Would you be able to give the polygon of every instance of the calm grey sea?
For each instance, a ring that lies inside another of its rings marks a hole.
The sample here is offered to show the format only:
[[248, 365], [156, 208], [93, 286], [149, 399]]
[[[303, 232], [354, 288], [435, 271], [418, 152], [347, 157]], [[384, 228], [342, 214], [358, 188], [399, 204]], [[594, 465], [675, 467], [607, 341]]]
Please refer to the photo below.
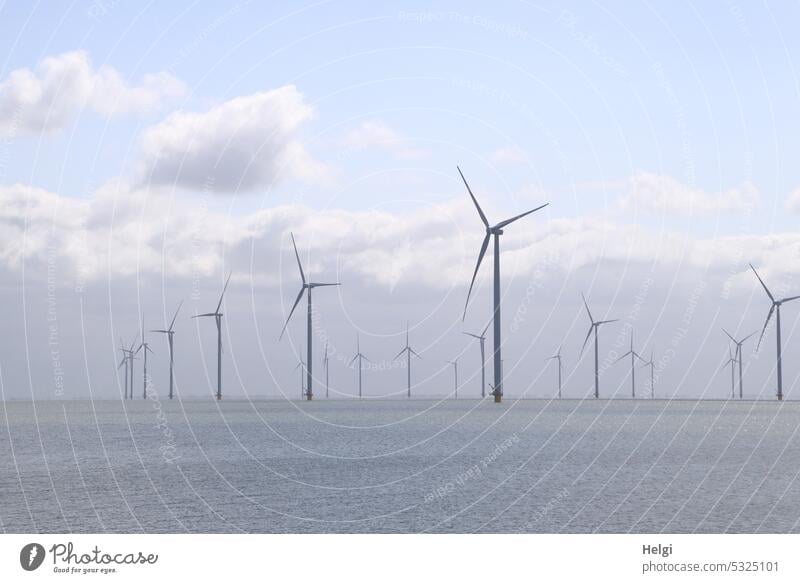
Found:
[[508, 401], [500, 405], [476, 401], [315, 401], [311, 403], [225, 401], [139, 402], [86, 401], [0, 402], [0, 530], [13, 532], [575, 532], [798, 532], [800, 517], [800, 403], [620, 401]]

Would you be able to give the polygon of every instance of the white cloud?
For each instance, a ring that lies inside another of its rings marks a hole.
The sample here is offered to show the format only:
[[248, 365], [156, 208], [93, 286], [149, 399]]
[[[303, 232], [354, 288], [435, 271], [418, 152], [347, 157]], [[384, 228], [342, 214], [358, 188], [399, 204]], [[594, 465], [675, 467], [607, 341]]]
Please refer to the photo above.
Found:
[[797, 188], [788, 196], [785, 204], [785, 208], [790, 212], [794, 214], [800, 214], [800, 188]]
[[706, 215], [749, 212], [759, 203], [760, 195], [755, 186], [749, 183], [717, 193], [709, 193], [697, 188], [685, 185], [670, 177], [640, 171], [630, 179], [627, 186], [628, 190], [619, 200], [621, 207], [626, 210], [643, 210], [659, 214], [682, 216]]
[[[21, 185], [0, 188], [0, 260], [7, 269], [19, 269], [24, 260], [28, 278], [44, 273], [54, 255], [64, 278], [91, 280], [107, 276], [159, 275], [165, 273], [178, 280], [216, 274], [225, 263], [246, 274], [255, 269], [261, 282], [278, 282], [278, 255], [289, 251], [287, 232], [293, 230], [314, 262], [307, 265], [308, 273], [345, 274], [348, 281], [358, 280], [390, 290], [406, 282], [436, 290], [468, 283], [483, 234], [472, 207], [461, 198], [400, 215], [382, 211], [318, 210], [299, 205], [285, 205], [240, 215], [213, 211], [197, 195], [173, 196], [155, 191], [138, 190], [121, 181], [112, 181], [100, 188], [90, 199], [76, 199]], [[508, 230], [503, 238], [504, 278], [530, 276], [544, 264], [567, 273], [605, 261], [627, 264], [645, 263], [673, 269], [694, 267], [747, 276], [747, 262], [752, 261], [771, 277], [780, 277], [800, 251], [800, 235], [790, 234], [704, 239], [673, 231], [656, 231], [637, 225], [596, 217], [549, 219], [544, 214]], [[489, 281], [491, 258], [488, 254], [480, 278]]]
[[500, 148], [491, 153], [490, 159], [495, 163], [515, 163], [524, 162], [527, 158], [527, 154], [521, 149], [517, 147], [507, 147], [505, 148]]
[[357, 150], [362, 150], [370, 148], [380, 148], [390, 153], [399, 159], [408, 160], [418, 159], [425, 156], [428, 152], [418, 148], [410, 147], [408, 139], [402, 136], [382, 121], [373, 119], [362, 122], [358, 127], [351, 130], [344, 137], [344, 146]]
[[295, 86], [289, 85], [270, 91], [234, 98], [201, 113], [176, 112], [160, 123], [144, 132], [142, 144], [144, 158], [139, 180], [155, 185], [174, 185], [181, 188], [213, 191], [217, 193], [247, 191], [268, 187], [286, 178], [297, 178], [311, 183], [330, 179], [330, 170], [308, 153], [298, 137], [298, 129], [313, 116], [313, 110]]
[[85, 51], [75, 51], [45, 58], [37, 66], [35, 71], [25, 68], [12, 71], [7, 78], [0, 83], [0, 134], [48, 132], [63, 128], [72, 121], [81, 109], [87, 108], [101, 115], [109, 116], [117, 114], [144, 113], [154, 110], [166, 99], [180, 97], [185, 91], [185, 85], [170, 74], [163, 72], [144, 76], [138, 85], [129, 85], [114, 68], [104, 65], [95, 71]]

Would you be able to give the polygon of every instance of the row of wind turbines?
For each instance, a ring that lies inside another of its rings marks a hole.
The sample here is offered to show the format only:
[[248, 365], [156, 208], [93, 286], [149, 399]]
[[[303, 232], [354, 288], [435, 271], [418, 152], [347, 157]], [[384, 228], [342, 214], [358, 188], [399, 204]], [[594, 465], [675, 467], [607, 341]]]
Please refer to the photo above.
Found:
[[[479, 341], [481, 360], [481, 396], [485, 398], [485, 340], [489, 325], [493, 328], [492, 364], [493, 368], [493, 381], [490, 393], [496, 403], [501, 403], [503, 394], [503, 377], [500, 276], [500, 238], [505, 228], [518, 220], [546, 207], [547, 203], [510, 218], [491, 225], [477, 200], [461, 170], [457, 167], [460, 176], [483, 224], [485, 232], [467, 293], [462, 320], [465, 320], [474, 284], [489, 245], [493, 241], [493, 306], [491, 320], [481, 334], [464, 333]], [[294, 235], [290, 234], [301, 280], [301, 286], [278, 339], [283, 336], [295, 310], [305, 295], [307, 300], [306, 361], [300, 361], [295, 369], [299, 368], [306, 381], [304, 387], [301, 379], [301, 398], [313, 400], [313, 348], [312, 325], [313, 314], [312, 291], [317, 288], [340, 286], [340, 282], [318, 282], [307, 280], [299, 255]], [[780, 308], [783, 304], [800, 298], [800, 295], [776, 299], [751, 263], [751, 268], [772, 303], [759, 338], [759, 348], [773, 314], [776, 314], [777, 399], [783, 400]], [[147, 354], [152, 351], [147, 344], [144, 325], [142, 321], [141, 342], [135, 349], [137, 337], [128, 348], [121, 341], [120, 348], [124, 355], [117, 369], [125, 367], [125, 398], [133, 398], [134, 382], [134, 362], [141, 351], [144, 365], [144, 382], [143, 397], [147, 398]], [[585, 296], [581, 295], [591, 324], [581, 350], [582, 355], [591, 337], [594, 341], [594, 397], [600, 398], [599, 327], [619, 320], [595, 320]], [[222, 399], [222, 304], [230, 279], [229, 273], [214, 312], [198, 314], [191, 318], [214, 317], [217, 329], [217, 401]], [[655, 395], [655, 363], [653, 350], [649, 360], [645, 360], [634, 348], [632, 333], [630, 350], [618, 358], [617, 362], [630, 356], [631, 368], [632, 397], [636, 397], [635, 386], [635, 366], [638, 358], [642, 367], [650, 367], [650, 380], [651, 398]], [[724, 332], [737, 347], [723, 366], [731, 365], [733, 392], [735, 365], [739, 366], [739, 391], [742, 398], [742, 346], [754, 333], [737, 340], [726, 331]], [[168, 328], [150, 331], [167, 335], [169, 351], [169, 399], [174, 398], [173, 351], [174, 325], [181, 307], [180, 303]], [[407, 370], [407, 396], [411, 397], [411, 357], [422, 358], [410, 347], [407, 326], [405, 347], [396, 355], [395, 360], [405, 355]], [[356, 353], [350, 361], [350, 367], [358, 361], [358, 395], [363, 397], [362, 372], [364, 360], [370, 361], [361, 351], [357, 336]], [[557, 353], [546, 360], [558, 361], [558, 397], [562, 397], [562, 357], [560, 347]], [[324, 356], [326, 395], [329, 396], [328, 375], [329, 360], [327, 343]], [[447, 361], [454, 367], [455, 396], [458, 392], [458, 361]]]

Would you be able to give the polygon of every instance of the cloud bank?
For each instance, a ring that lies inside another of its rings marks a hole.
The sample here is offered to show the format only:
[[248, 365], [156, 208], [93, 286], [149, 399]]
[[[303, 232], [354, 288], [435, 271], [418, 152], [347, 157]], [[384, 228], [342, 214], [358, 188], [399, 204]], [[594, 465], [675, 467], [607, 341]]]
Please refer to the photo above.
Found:
[[12, 71], [6, 79], [0, 82], [0, 135], [26, 134], [56, 131], [69, 125], [82, 110], [86, 109], [102, 116], [148, 113], [160, 107], [165, 101], [179, 97], [185, 93], [186, 87], [180, 80], [165, 72], [145, 75], [138, 84], [130, 85], [112, 66], [104, 65], [95, 70], [85, 51], [75, 51], [45, 58], [37, 66], [35, 71], [25, 68]]

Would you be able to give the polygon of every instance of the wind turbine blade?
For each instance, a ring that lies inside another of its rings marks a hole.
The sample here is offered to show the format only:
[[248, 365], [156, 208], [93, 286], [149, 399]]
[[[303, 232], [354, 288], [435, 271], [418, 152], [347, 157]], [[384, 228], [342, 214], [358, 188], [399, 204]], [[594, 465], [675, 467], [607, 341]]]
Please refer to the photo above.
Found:
[[476, 335], [468, 332], [461, 332], [464, 334], [472, 337], [477, 339], [481, 339], [481, 336]]
[[301, 277], [302, 283], [306, 285], [306, 281], [303, 269], [301, 263], [293, 234], [290, 231], [290, 234], [297, 262]]
[[462, 320], [462, 322], [465, 318], [468, 304], [477, 274], [480, 267], [482, 261], [485, 255], [490, 239], [490, 233], [487, 232], [484, 238], [478, 257], [477, 261], [468, 292], [465, 304], [464, 313]]
[[782, 303], [786, 303], [790, 301], [796, 300], [796, 299], [800, 298], [800, 295], [795, 295], [797, 296], [792, 296], [784, 299], [783, 298]]
[[492, 322], [491, 320], [490, 320], [484, 329], [481, 334], [481, 337], [485, 337], [487, 331]]
[[592, 323], [592, 324], [596, 323], [594, 321], [584, 294], [582, 292], [581, 294], [584, 305]]
[[348, 364], [348, 367], [352, 365], [359, 356], [359, 354], [356, 354], [351, 360]]
[[279, 337], [279, 341], [281, 339], [289, 322], [294, 311], [301, 300], [304, 293], [306, 289], [305, 284], [301, 289], [297, 296], [293, 306], [286, 321]]
[[407, 348], [403, 348], [393, 359], [393, 360], [397, 360], [403, 353], [405, 353], [408, 348], [406, 347]]
[[133, 354], [135, 355], [139, 353], [144, 345], [142, 344], [141, 343], [134, 353]]
[[315, 287], [336, 286], [340, 286], [342, 284], [337, 282], [338, 283], [313, 283], [312, 285]]
[[613, 362], [615, 363], [618, 362], [631, 354], [631, 351], [628, 352], [622, 355], [617, 359]]
[[495, 228], [502, 228], [514, 222], [519, 219], [524, 217], [545, 207], [549, 205], [549, 203], [545, 203], [545, 204], [521, 214], [501, 222], [496, 225], [495, 224]]
[[458, 166], [457, 167], [458, 171], [478, 212], [483, 223], [485, 227], [489, 228], [489, 224], [487, 219], [484, 213], [479, 205], [470, 188], [463, 174]]
[[216, 309], [214, 314], [218, 314], [221, 307], [222, 302], [231, 277], [232, 273], [229, 273], [228, 278], [227, 278]]
[[208, 317], [215, 316], [218, 314], [214, 313], [207, 313], [203, 314], [199, 314], [192, 316], [192, 319], [197, 318], [204, 317]]
[[126, 360], [127, 357], [124, 357], [120, 362], [118, 366], [118, 369], [122, 367], [125, 364]]
[[170, 331], [166, 330], [164, 330], [152, 329], [154, 330], [150, 330], [150, 332], [157, 333], [167, 333]]
[[773, 302], [775, 301], [773, 296], [755, 269], [752, 264], [749, 264], [759, 281], [769, 297]]
[[610, 320], [600, 321], [595, 324], [600, 325], [608, 323], [611, 323], [619, 321], [619, 319], [612, 319]]
[[168, 328], [169, 331], [171, 331], [175, 322], [175, 321], [180, 310], [183, 302], [183, 300], [181, 300], [178, 307]]
[[594, 326], [590, 326], [589, 330], [586, 337], [581, 350], [581, 355], [582, 355], [586, 345], [587, 344], [592, 332]]
[[773, 313], [775, 309], [775, 304], [773, 304], [770, 309], [769, 311], [763, 327], [762, 330], [757, 347], [757, 351], [760, 347], [760, 345], [769, 322]]
[[729, 338], [729, 339], [735, 343], [736, 343], [736, 341], [733, 336], [729, 333], [723, 327], [722, 330]]
[[422, 359], [422, 357], [414, 350], [410, 348], [409, 349], [413, 355], [420, 359]]
[[138, 332], [134, 340], [131, 344], [130, 349], [132, 352], [134, 345], [135, 347], [136, 340], [137, 342], [139, 337]]
[[754, 331], [754, 332], [744, 337], [739, 343], [739, 345], [743, 344], [744, 342], [757, 333], [757, 331]]

